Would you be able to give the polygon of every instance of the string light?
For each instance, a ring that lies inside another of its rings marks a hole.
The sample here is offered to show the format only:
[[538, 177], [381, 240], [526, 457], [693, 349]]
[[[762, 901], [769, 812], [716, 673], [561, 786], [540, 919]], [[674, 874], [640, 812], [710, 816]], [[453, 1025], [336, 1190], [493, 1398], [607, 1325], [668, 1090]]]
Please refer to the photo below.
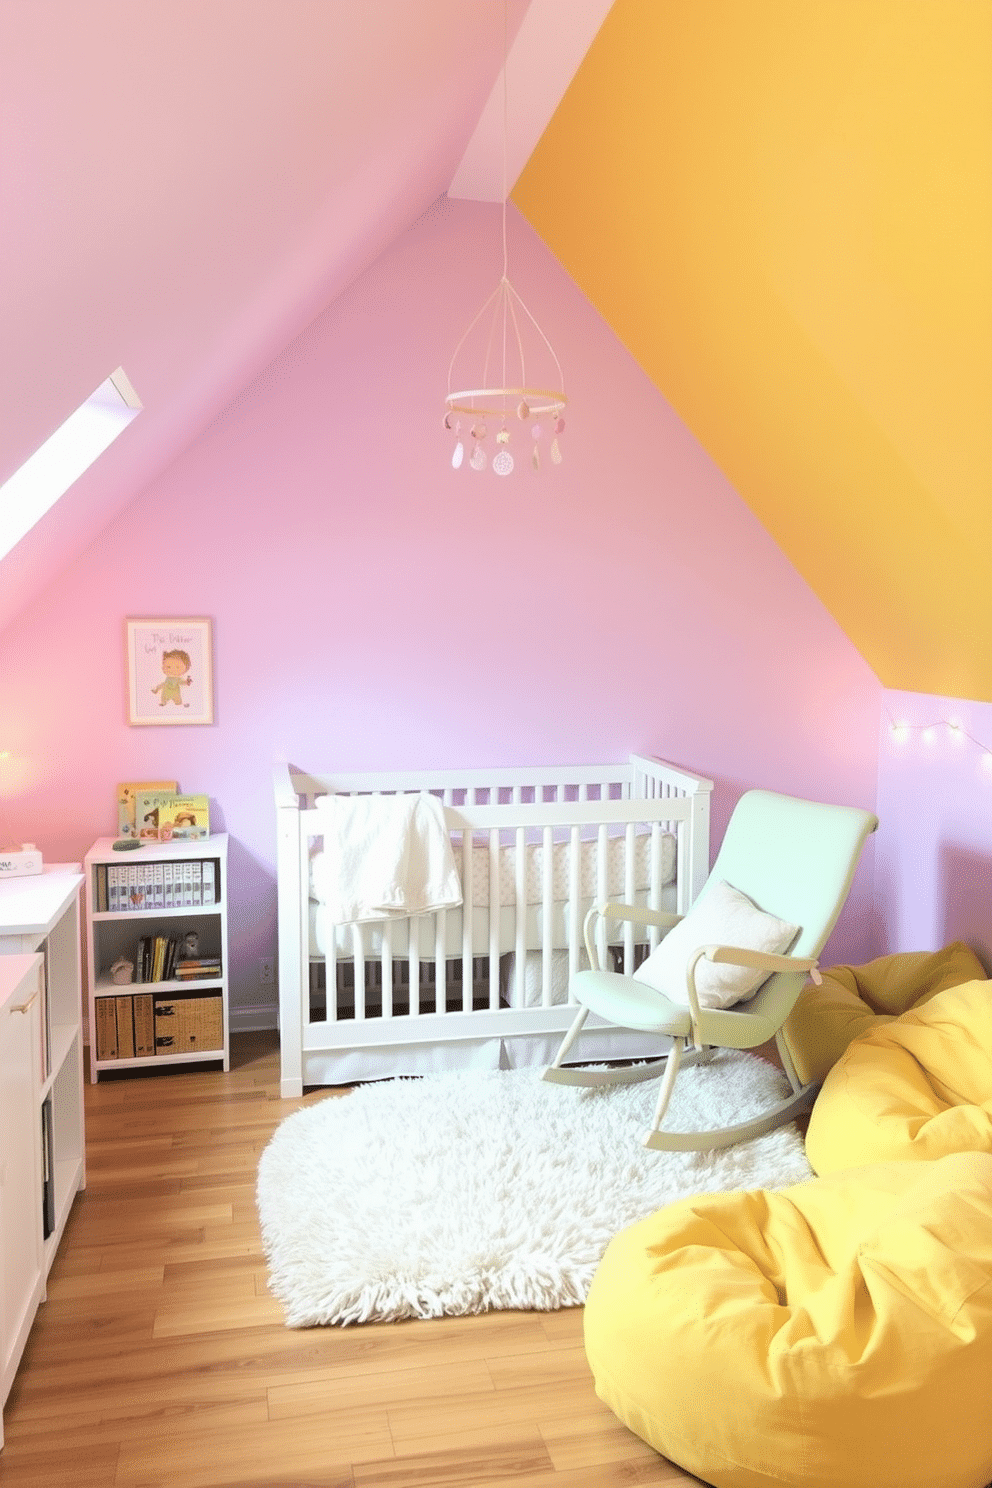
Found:
[[890, 732], [894, 741], [901, 744], [906, 742], [912, 733], [920, 734], [924, 744], [931, 747], [935, 744], [942, 729], [960, 748], [967, 740], [981, 752], [981, 764], [986, 771], [992, 772], [992, 748], [969, 732], [958, 717], [943, 718], [920, 724], [913, 724], [905, 720], [897, 720], [887, 713]]

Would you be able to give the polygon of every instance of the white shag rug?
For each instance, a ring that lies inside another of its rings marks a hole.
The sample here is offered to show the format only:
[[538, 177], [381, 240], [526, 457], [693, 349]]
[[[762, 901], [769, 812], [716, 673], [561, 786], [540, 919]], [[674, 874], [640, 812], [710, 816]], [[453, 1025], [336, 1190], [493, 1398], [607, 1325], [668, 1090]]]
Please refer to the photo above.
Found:
[[[299, 1110], [281, 1123], [259, 1161], [257, 1200], [272, 1292], [284, 1305], [288, 1327], [462, 1315], [502, 1309], [550, 1310], [581, 1304], [607, 1244], [615, 1232], [681, 1197], [713, 1191], [783, 1187], [813, 1176], [794, 1124], [725, 1150], [699, 1153], [659, 1152], [642, 1147], [658, 1092], [656, 1080], [638, 1086], [572, 1087], [548, 1084], [532, 1069], [457, 1073], [371, 1083]], [[783, 1075], [756, 1056], [721, 1050], [709, 1063], [681, 1071], [665, 1125], [674, 1130], [693, 1130], [747, 1119], [789, 1092]]]

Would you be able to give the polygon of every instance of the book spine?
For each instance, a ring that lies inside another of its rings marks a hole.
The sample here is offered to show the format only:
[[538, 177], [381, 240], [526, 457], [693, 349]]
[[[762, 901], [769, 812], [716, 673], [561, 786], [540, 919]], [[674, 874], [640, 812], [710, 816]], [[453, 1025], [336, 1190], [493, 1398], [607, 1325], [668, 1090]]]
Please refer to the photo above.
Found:
[[96, 1025], [97, 1061], [117, 1059], [117, 1038], [115, 998], [107, 996], [96, 999]]
[[133, 999], [134, 1033], [135, 1053], [136, 1057], [147, 1057], [155, 1054], [155, 1043], [153, 999], [151, 994], [136, 994]]
[[128, 995], [123, 995], [112, 999], [116, 1006], [117, 1058], [133, 1058], [135, 1050], [132, 997]]
[[202, 865], [202, 883], [203, 895], [202, 902], [204, 906], [213, 905], [216, 901], [214, 862], [210, 860], [205, 860]]
[[192, 890], [192, 903], [195, 908], [203, 905], [202, 862], [200, 860], [194, 860], [191, 864]]
[[171, 862], [167, 862], [163, 865], [164, 887], [164, 907], [170, 909], [175, 906], [175, 882], [174, 875], [175, 865]]
[[164, 863], [156, 862], [153, 866], [153, 899], [154, 907], [159, 909], [164, 907]]

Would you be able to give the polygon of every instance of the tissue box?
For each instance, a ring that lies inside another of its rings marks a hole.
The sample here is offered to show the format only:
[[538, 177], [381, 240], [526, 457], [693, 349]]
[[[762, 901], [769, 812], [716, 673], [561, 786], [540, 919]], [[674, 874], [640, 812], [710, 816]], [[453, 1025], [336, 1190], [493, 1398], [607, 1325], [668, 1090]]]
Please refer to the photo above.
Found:
[[31, 843], [23, 843], [19, 849], [0, 850], [0, 879], [42, 873], [43, 869], [42, 853]]

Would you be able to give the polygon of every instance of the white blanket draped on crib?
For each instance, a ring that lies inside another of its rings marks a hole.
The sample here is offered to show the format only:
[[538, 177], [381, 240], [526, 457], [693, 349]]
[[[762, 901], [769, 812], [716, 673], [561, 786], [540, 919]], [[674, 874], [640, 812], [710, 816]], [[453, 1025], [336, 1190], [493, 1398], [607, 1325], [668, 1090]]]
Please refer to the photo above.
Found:
[[314, 884], [330, 924], [359, 923], [420, 914], [462, 904], [462, 889], [441, 802], [427, 791], [377, 795], [330, 794], [319, 798], [315, 804], [323, 820], [324, 851], [320, 863], [313, 866]]

